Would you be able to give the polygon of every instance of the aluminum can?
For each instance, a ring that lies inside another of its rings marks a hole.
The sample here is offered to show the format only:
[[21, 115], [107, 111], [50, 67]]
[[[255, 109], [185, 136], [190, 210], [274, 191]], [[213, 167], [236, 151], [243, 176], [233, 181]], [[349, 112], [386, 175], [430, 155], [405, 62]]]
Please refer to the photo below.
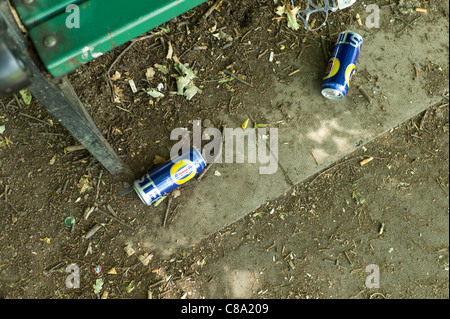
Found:
[[147, 205], [151, 205], [181, 185], [184, 184], [202, 172], [206, 166], [206, 162], [200, 152], [197, 149], [193, 148], [187, 152], [171, 160], [151, 171], [140, 179], [136, 180], [133, 185], [134, 189], [142, 201]]
[[327, 98], [333, 100], [338, 100], [343, 99], [348, 92], [351, 80], [356, 68], [356, 63], [358, 59], [363, 41], [363, 38], [357, 33], [350, 31], [346, 31], [339, 34], [338, 40], [336, 44], [328, 65], [328, 67], [322, 83], [322, 95]]

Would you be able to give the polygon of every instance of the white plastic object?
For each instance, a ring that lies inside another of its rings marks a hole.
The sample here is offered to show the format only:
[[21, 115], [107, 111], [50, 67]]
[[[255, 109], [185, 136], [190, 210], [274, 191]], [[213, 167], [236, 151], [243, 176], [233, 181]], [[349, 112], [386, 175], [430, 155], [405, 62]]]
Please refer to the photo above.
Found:
[[353, 5], [357, 0], [337, 0], [338, 6], [339, 9], [342, 10]]

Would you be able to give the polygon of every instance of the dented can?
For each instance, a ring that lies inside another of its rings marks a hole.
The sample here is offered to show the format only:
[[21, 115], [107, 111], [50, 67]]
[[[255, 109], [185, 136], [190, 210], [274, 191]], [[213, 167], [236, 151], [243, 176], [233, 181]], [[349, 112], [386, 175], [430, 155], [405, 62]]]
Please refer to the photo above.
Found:
[[356, 63], [358, 59], [363, 41], [363, 38], [357, 33], [350, 31], [346, 31], [339, 34], [338, 40], [335, 47], [329, 62], [327, 70], [322, 83], [322, 95], [327, 98], [333, 100], [340, 100], [347, 94], [351, 80], [356, 68]]
[[150, 172], [134, 182], [134, 189], [142, 201], [147, 205], [151, 205], [181, 185], [186, 183], [193, 178], [202, 172], [206, 166], [206, 162], [200, 152], [197, 149], [193, 148], [187, 152], [169, 161]]

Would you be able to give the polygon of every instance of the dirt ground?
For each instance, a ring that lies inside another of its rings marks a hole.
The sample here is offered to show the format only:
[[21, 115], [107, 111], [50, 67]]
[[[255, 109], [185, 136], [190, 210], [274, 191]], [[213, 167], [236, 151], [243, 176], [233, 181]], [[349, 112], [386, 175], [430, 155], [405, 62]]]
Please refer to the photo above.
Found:
[[[162, 226], [149, 215], [164, 213], [164, 201], [158, 210], [144, 206], [135, 194], [118, 195], [128, 181], [109, 175], [87, 151], [70, 151], [78, 143], [35, 99], [27, 106], [19, 96], [0, 99], [0, 123], [5, 129], [0, 136], [0, 298], [55, 298], [59, 299], [134, 298], [256, 298], [304, 299], [314, 298], [449, 298], [449, 173], [449, 125], [448, 88], [441, 85], [448, 76], [448, 67], [430, 82], [433, 96], [442, 96], [442, 101], [406, 123], [399, 126], [303, 183], [296, 185], [292, 192], [265, 205], [193, 247], [177, 251], [169, 258], [153, 255], [138, 257], [145, 252], [134, 246], [136, 253], [129, 256], [125, 249], [126, 240], [138, 229]], [[317, 59], [322, 36], [334, 37], [353, 23], [356, 13], [365, 11], [360, 4], [330, 17], [328, 27], [312, 32], [290, 30], [274, 12], [273, 0], [225, 1], [205, 20], [201, 18], [211, 5], [211, 1], [165, 24], [163, 36], [138, 42], [118, 60], [111, 72], [117, 100], [113, 104], [110, 85], [106, 76], [107, 70], [127, 45], [121, 46], [70, 74], [69, 78], [93, 119], [116, 151], [138, 177], [152, 167], [156, 155], [167, 158], [173, 142], [169, 138], [171, 130], [177, 127], [189, 127], [194, 119], [208, 119], [216, 127], [221, 127], [217, 115], [223, 112], [238, 112], [230, 99], [247, 93], [245, 86], [220, 71], [227, 69], [256, 86], [273, 89], [273, 84], [265, 74], [272, 66], [268, 61], [269, 51], [275, 49], [278, 61], [301, 55], [303, 63], [327, 63], [323, 58]], [[170, 43], [177, 58], [198, 71], [196, 84], [203, 91], [190, 101], [169, 92], [176, 91], [173, 63], [166, 58]], [[425, 7], [448, 17], [448, 1], [406, 1], [383, 1], [382, 5], [389, 5], [393, 15], [410, 22], [416, 17], [406, 7]], [[144, 92], [132, 93], [128, 83], [132, 78], [139, 87], [154, 88], [163, 82], [165, 98], [153, 98]], [[380, 288], [368, 288], [366, 282], [368, 265], [376, 265], [380, 271]], [[79, 268], [80, 288], [67, 288], [67, 265], [75, 265]], [[87, 240], [82, 236], [98, 223], [105, 225]], [[393, 25], [402, 35], [409, 32], [399, 18]], [[75, 216], [73, 227], [65, 227], [64, 221], [67, 216]], [[167, 65], [169, 76], [156, 69], [155, 64]], [[279, 78], [288, 80], [292, 68], [279, 73]], [[154, 78], [148, 81], [146, 73], [151, 66], [155, 68]], [[184, 190], [176, 200], [177, 209], [182, 209]], [[361, 156], [373, 157], [372, 161], [361, 167]], [[167, 224], [177, 215], [175, 209], [168, 217]], [[254, 102], [265, 103], [255, 94]], [[227, 34], [214, 37], [221, 30]]]

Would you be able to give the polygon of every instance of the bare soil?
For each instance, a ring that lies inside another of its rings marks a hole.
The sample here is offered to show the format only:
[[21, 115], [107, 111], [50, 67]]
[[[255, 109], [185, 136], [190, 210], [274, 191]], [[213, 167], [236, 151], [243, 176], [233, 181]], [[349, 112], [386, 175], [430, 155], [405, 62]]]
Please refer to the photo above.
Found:
[[[55, 298], [59, 299], [134, 298], [448, 298], [449, 240], [449, 153], [448, 96], [422, 114], [399, 126], [305, 182], [295, 186], [292, 192], [262, 207], [191, 248], [177, 251], [168, 259], [155, 255], [146, 267], [137, 257], [140, 252], [130, 256], [124, 250], [127, 239], [142, 227], [162, 227], [149, 216], [150, 210], [133, 194], [120, 197], [119, 192], [132, 181], [111, 175], [86, 151], [68, 151], [68, 147], [80, 144], [34, 99], [28, 106], [17, 96], [0, 100], [0, 124], [6, 127], [0, 138], [0, 298]], [[219, 114], [239, 112], [239, 103], [230, 103], [230, 99], [246, 95], [246, 86], [220, 72], [227, 68], [255, 86], [273, 90], [274, 85], [266, 75], [272, 66], [268, 61], [269, 51], [275, 49], [278, 61], [289, 60], [293, 52], [302, 58], [302, 63], [319, 63], [326, 67], [326, 59], [316, 57], [322, 36], [332, 38], [353, 23], [356, 12], [364, 12], [360, 5], [330, 16], [328, 26], [313, 32], [293, 31], [275, 14], [273, 0], [249, 1], [223, 1], [206, 21], [201, 18], [211, 5], [211, 1], [165, 24], [163, 36], [137, 43], [118, 60], [111, 73], [120, 72], [120, 78], [113, 81], [121, 103], [112, 103], [111, 89], [105, 73], [127, 45], [121, 46], [70, 74], [69, 79], [94, 120], [113, 147], [139, 178], [152, 166], [156, 155], [168, 158], [171, 146], [170, 131], [177, 127], [190, 127], [194, 119], [210, 120], [213, 126], [220, 127]], [[173, 62], [166, 59], [169, 42], [178, 58], [198, 71], [196, 83], [203, 91], [190, 101], [169, 92], [176, 91]], [[405, 6], [425, 7], [448, 16], [448, 1], [386, 1], [393, 13], [409, 22], [414, 18]], [[156, 99], [141, 91], [133, 95], [127, 80], [132, 78], [140, 88], [154, 88], [161, 82], [167, 97]], [[433, 95], [440, 96], [449, 88], [442, 87], [443, 78], [448, 78], [448, 65], [445, 72], [435, 72], [428, 82]], [[76, 264], [80, 270], [80, 287], [72, 290], [66, 287], [66, 266]], [[366, 267], [373, 264], [379, 267], [381, 275], [380, 288], [368, 288]], [[146, 70], [158, 63], [169, 67], [169, 75], [157, 71], [153, 80], [146, 80]], [[88, 240], [82, 236], [97, 223], [104, 223], [103, 227]], [[221, 29], [233, 38], [232, 42], [211, 35]], [[73, 227], [65, 227], [64, 219], [74, 215], [76, 222]], [[94, 293], [93, 285], [101, 278], [104, 285], [98, 294]], [[374, 157], [371, 162], [361, 167], [361, 155]], [[278, 78], [288, 80], [293, 69], [286, 69]], [[400, 20], [394, 25], [403, 33], [404, 24]], [[262, 104], [259, 95], [245, 97]], [[258, 114], [258, 123], [265, 123], [264, 114]], [[182, 209], [183, 193], [176, 201]], [[92, 214], [86, 219], [82, 216], [92, 208]], [[98, 274], [92, 269], [99, 265], [103, 268]], [[167, 222], [177, 215], [174, 210]]]

